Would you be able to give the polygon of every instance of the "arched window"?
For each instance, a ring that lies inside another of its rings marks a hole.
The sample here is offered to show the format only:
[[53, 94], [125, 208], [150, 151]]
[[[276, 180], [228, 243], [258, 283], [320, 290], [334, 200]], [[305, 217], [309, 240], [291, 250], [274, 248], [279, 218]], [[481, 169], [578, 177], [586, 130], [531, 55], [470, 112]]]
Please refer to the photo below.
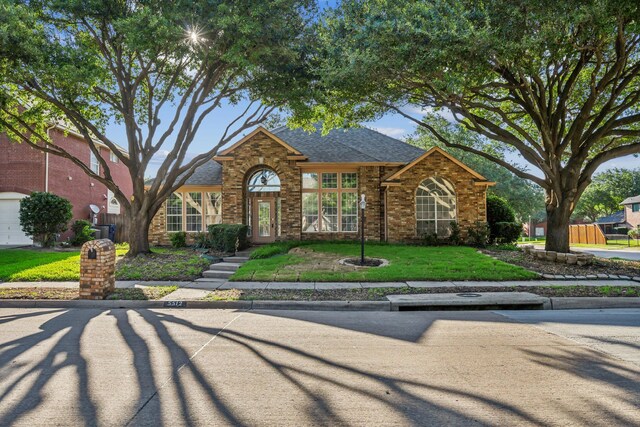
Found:
[[418, 236], [436, 233], [440, 237], [449, 235], [450, 231], [450, 223], [456, 220], [456, 198], [454, 186], [448, 181], [442, 178], [436, 177], [432, 177], [423, 181], [419, 186], [416, 192], [416, 209], [417, 231]]
[[249, 192], [279, 192], [281, 188], [280, 180], [277, 174], [273, 171], [269, 169], [261, 169], [253, 173], [249, 179], [247, 184], [247, 188]]

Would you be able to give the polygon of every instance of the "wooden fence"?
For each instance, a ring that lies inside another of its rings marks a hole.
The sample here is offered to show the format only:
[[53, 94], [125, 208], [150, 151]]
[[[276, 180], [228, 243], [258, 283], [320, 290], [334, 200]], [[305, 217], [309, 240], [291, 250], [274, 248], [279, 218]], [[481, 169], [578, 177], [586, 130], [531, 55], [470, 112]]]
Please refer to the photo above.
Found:
[[103, 225], [110, 224], [115, 224], [116, 228], [115, 243], [121, 243], [126, 241], [128, 236], [127, 231], [129, 227], [129, 221], [127, 216], [122, 214], [110, 214], [102, 213], [100, 219], [99, 224]]
[[577, 225], [570, 225], [570, 231], [569, 236], [570, 240], [570, 244], [599, 244], [606, 245], [606, 238], [599, 226], [595, 224], [579, 224]]

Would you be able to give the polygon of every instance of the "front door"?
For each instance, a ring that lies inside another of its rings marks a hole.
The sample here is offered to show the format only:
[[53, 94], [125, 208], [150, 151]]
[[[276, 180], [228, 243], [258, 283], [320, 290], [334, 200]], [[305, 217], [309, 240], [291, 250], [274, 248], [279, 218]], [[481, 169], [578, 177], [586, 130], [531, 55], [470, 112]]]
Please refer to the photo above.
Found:
[[252, 239], [254, 243], [267, 243], [275, 241], [275, 219], [276, 221], [274, 208], [275, 204], [275, 198], [255, 198], [253, 205], [253, 225], [252, 223], [253, 234]]

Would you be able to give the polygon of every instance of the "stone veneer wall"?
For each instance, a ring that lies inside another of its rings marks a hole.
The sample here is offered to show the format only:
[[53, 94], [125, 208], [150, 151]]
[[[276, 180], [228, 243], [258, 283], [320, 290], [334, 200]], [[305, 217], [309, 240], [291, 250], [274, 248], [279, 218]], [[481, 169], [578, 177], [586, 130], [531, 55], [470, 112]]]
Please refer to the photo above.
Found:
[[430, 177], [437, 176], [447, 179], [454, 185], [457, 198], [457, 220], [460, 227], [462, 236], [466, 237], [468, 228], [478, 221], [486, 222], [486, 195], [487, 187], [483, 185], [475, 185], [476, 178], [470, 173], [438, 152], [435, 152], [402, 174], [399, 179], [400, 185], [387, 187], [387, 220], [388, 240], [392, 242], [418, 240], [415, 210], [415, 200], [416, 190], [421, 182]]

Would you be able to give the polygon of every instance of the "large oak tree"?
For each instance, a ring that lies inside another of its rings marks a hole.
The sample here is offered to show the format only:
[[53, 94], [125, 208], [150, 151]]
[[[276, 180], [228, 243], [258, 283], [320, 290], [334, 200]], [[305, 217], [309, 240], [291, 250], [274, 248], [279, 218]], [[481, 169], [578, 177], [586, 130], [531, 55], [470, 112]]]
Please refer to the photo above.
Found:
[[[513, 0], [457, 0], [437, 1], [345, 0], [337, 10], [329, 12], [318, 29], [318, 38], [322, 46], [317, 57], [318, 85], [309, 109], [300, 112], [297, 119], [300, 124], [323, 118], [327, 127], [374, 118], [389, 111], [396, 111], [430, 132], [445, 145], [484, 157], [537, 184], [545, 190], [548, 225], [547, 250], [569, 251], [568, 227], [571, 214], [597, 168], [611, 159], [640, 152], [640, 110], [640, 4], [635, 0], [557, 0], [549, 1]], [[426, 120], [417, 120], [406, 109], [412, 105], [450, 112], [456, 124], [483, 137], [470, 144], [463, 144], [447, 138]], [[519, 167], [515, 154], [529, 165]], [[492, 154], [497, 148], [501, 155]]]
[[[130, 256], [149, 251], [148, 232], [150, 222], [166, 198], [186, 181], [197, 167], [212, 159], [219, 148], [250, 128], [265, 121], [275, 108], [286, 108], [298, 91], [303, 89], [304, 36], [315, 5], [311, 0], [277, 0], [256, 2], [251, 0], [188, 1], [84, 0], [46, 0], [4, 1], [0, 5], [0, 130], [5, 131], [14, 140], [69, 159], [88, 174], [112, 190], [132, 222], [129, 230]], [[102, 174], [95, 174], [85, 162], [51, 141], [45, 130], [53, 124], [69, 127], [84, 137], [100, 163]], [[108, 146], [128, 169], [133, 185], [133, 196], [129, 198], [114, 184], [109, 166], [99, 155], [99, 146]], [[214, 121], [223, 136], [211, 140], [208, 150], [189, 160], [188, 150], [205, 121]], [[126, 132], [126, 141], [114, 141], [105, 132], [106, 125], [113, 120], [121, 124]], [[150, 160], [166, 152], [153, 183], [145, 187]], [[224, 105], [235, 105], [238, 113], [231, 118], [219, 112]], [[128, 156], [119, 150], [117, 142], [125, 146]]]

